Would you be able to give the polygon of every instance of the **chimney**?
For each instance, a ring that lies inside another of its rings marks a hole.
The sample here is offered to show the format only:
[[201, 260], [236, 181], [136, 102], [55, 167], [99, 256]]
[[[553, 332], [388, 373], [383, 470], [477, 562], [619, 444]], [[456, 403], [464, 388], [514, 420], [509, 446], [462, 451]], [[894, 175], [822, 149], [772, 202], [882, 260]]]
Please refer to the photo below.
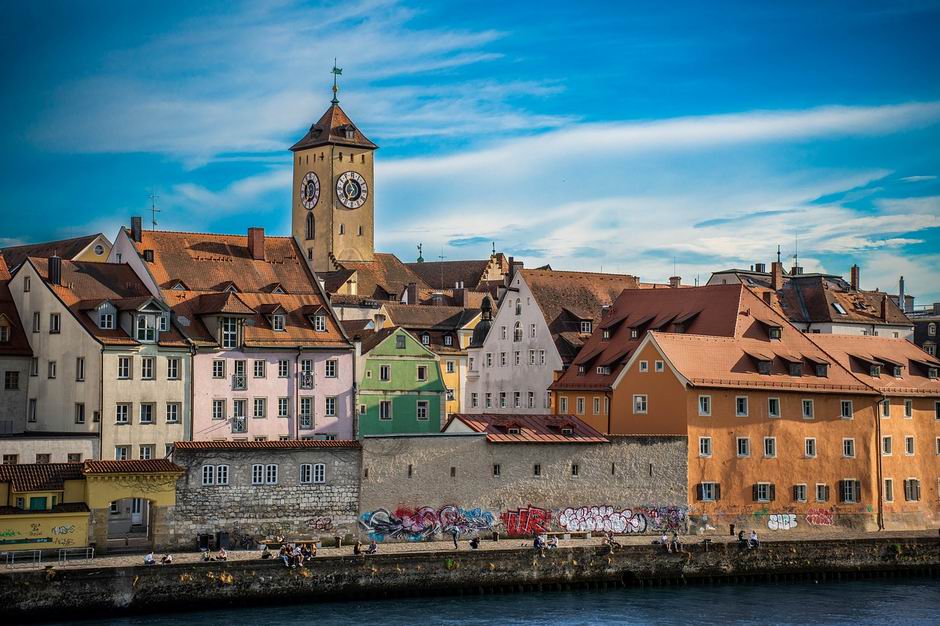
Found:
[[754, 271], [760, 273], [766, 273], [766, 264], [764, 263], [756, 263], [754, 266]]
[[781, 261], [776, 261], [771, 264], [771, 289], [774, 291], [778, 291], [783, 288], [783, 269]]
[[467, 306], [466, 303], [466, 289], [462, 285], [461, 281], [461, 286], [453, 291], [453, 306], [458, 306], [463, 307]]
[[418, 304], [417, 286], [415, 282], [410, 282], [407, 287], [407, 292], [406, 290], [408, 304]]
[[514, 257], [510, 256], [508, 259], [509, 266], [508, 269], [508, 273], [506, 283], [508, 287], [511, 283], [515, 274], [515, 270]]
[[610, 313], [611, 308], [611, 304], [604, 304], [601, 308], [601, 317], [602, 319], [608, 317]]
[[61, 266], [61, 258], [55, 253], [48, 261], [48, 280], [50, 284], [57, 285], [62, 285]]
[[887, 315], [888, 303], [890, 299], [887, 293], [882, 296], [882, 304], [881, 317], [882, 321], [887, 321]]
[[762, 294], [764, 302], [769, 305], [772, 305], [772, 298], [773, 292], [769, 291], [766, 291]]
[[259, 227], [250, 227], [248, 230], [248, 248], [250, 257], [254, 260], [265, 261], [265, 242], [264, 229]]
[[803, 266], [793, 265], [790, 272], [791, 276], [798, 276], [803, 274]]
[[676, 288], [680, 287], [681, 283], [681, 277], [679, 276], [671, 276], [669, 279], [669, 283], [671, 288]]
[[902, 312], [907, 312], [905, 297], [905, 286], [904, 277], [900, 275], [899, 282], [899, 290], [898, 305]]
[[935, 302], [933, 305], [933, 311], [935, 315], [940, 315], [940, 302]]
[[144, 249], [143, 254], [144, 260], [149, 263], [154, 263], [154, 249]]
[[139, 216], [133, 216], [131, 220], [131, 236], [133, 241], [139, 243], [142, 241], [142, 218]]
[[857, 264], [853, 264], [850, 271], [850, 286], [853, 291], [858, 291], [860, 283], [860, 269]]

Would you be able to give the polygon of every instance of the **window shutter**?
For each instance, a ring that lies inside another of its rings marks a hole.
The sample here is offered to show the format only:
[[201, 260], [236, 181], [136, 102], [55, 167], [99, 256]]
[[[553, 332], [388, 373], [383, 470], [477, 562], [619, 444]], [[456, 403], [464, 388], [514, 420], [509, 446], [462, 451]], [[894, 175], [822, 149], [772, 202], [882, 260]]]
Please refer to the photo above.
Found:
[[919, 501], [921, 497], [920, 487], [920, 483], [919, 480], [914, 480], [913, 482], [915, 490], [915, 500]]
[[839, 491], [838, 497], [840, 502], [845, 502], [845, 481], [841, 479], [838, 483], [838, 487]]
[[862, 499], [861, 484], [859, 480], [855, 480], [854, 482], [856, 502], [862, 503]]
[[776, 497], [775, 488], [775, 483], [774, 485], [773, 483], [769, 485], [769, 500], [774, 501]]
[[797, 490], [798, 492], [798, 488], [795, 484], [792, 488], [792, 498], [795, 502], [796, 501], [798, 500], [798, 495]]
[[717, 501], [720, 500], [720, 484], [715, 482], [714, 487], [714, 492], [715, 498], [713, 498]]
[[758, 485], [753, 483], [752, 488], [752, 500], [756, 502], [758, 499]]
[[700, 483], [696, 485], [696, 499], [699, 501], [703, 500], [703, 485]]
[[830, 499], [830, 488], [828, 484], [824, 486], [824, 495], [825, 501], [829, 501]]

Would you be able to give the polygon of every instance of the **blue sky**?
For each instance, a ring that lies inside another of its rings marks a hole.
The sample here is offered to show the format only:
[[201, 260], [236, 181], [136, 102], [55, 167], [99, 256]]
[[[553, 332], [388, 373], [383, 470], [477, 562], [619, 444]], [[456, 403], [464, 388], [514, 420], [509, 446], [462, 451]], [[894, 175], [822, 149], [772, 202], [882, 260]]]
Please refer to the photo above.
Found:
[[376, 169], [377, 248], [413, 261], [416, 243], [423, 242], [426, 257], [481, 258], [492, 242], [531, 265], [624, 272], [663, 281], [676, 269], [687, 283], [714, 270], [771, 261], [778, 244], [789, 258], [798, 240], [801, 266], [847, 275], [853, 261], [862, 267], [862, 286], [894, 291], [901, 273], [920, 304], [940, 299], [935, 272], [940, 252], [940, 2], [672, 3], [553, 2], [285, 2], [23, 3], [7, 8], [0, 29], [2, 105], [0, 120], [0, 246], [101, 230], [112, 237], [131, 214], [145, 214], [151, 187], [158, 189], [161, 228], [241, 233], [254, 224], [284, 235], [289, 229], [291, 160], [287, 148], [328, 106], [333, 56], [344, 69], [340, 95], [343, 108], [379, 146]]

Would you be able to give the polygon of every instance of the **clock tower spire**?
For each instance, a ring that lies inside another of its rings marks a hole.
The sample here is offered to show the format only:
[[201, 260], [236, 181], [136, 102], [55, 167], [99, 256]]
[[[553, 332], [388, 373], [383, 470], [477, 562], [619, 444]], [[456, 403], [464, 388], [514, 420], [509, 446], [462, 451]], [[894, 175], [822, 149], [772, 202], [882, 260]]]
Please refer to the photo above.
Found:
[[333, 62], [333, 97], [330, 107], [299, 141], [290, 148], [293, 155], [292, 234], [316, 272], [332, 271], [345, 261], [372, 261], [374, 257], [374, 152], [378, 147], [366, 137], [339, 106], [337, 77], [343, 73]]

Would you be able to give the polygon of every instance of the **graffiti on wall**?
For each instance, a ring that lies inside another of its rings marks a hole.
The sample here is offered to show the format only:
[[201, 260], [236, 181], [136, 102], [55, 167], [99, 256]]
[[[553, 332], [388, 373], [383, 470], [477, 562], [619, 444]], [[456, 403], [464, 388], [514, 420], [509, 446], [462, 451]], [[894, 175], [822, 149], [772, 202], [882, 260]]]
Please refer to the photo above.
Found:
[[635, 513], [630, 509], [618, 510], [611, 506], [590, 506], [592, 507], [568, 508], [562, 511], [558, 518], [559, 525], [565, 530], [573, 532], [592, 532], [596, 531], [618, 533], [641, 533], [647, 531], [647, 518], [641, 513]]
[[327, 516], [315, 516], [305, 521], [309, 529], [316, 531], [330, 531], [333, 527], [332, 517]]
[[512, 510], [505, 511], [500, 515], [507, 534], [511, 536], [529, 536], [542, 533], [547, 532], [552, 515], [550, 511], [529, 505], [528, 507]]
[[784, 513], [780, 514], [770, 514], [768, 517], [768, 528], [771, 530], [788, 530], [797, 527], [797, 518], [795, 514], [789, 513]]
[[[684, 532], [688, 521], [689, 511], [687, 507], [675, 506], [664, 506], [660, 507], [643, 507], [635, 510], [635, 513], [644, 516], [646, 521], [647, 531], [655, 532], [670, 531]], [[707, 525], [707, 516], [705, 520]]]
[[479, 508], [469, 509], [449, 505], [436, 510], [430, 507], [424, 507], [416, 509], [400, 508], [393, 512], [383, 509], [363, 513], [360, 517], [360, 526], [368, 532], [370, 538], [380, 542], [388, 538], [415, 541], [429, 540], [441, 535], [450, 535], [456, 530], [459, 535], [469, 535], [489, 530], [495, 527], [497, 522], [492, 513]]
[[806, 519], [807, 523], [816, 526], [832, 526], [834, 522], [834, 515], [832, 509], [820, 508], [807, 508]]

